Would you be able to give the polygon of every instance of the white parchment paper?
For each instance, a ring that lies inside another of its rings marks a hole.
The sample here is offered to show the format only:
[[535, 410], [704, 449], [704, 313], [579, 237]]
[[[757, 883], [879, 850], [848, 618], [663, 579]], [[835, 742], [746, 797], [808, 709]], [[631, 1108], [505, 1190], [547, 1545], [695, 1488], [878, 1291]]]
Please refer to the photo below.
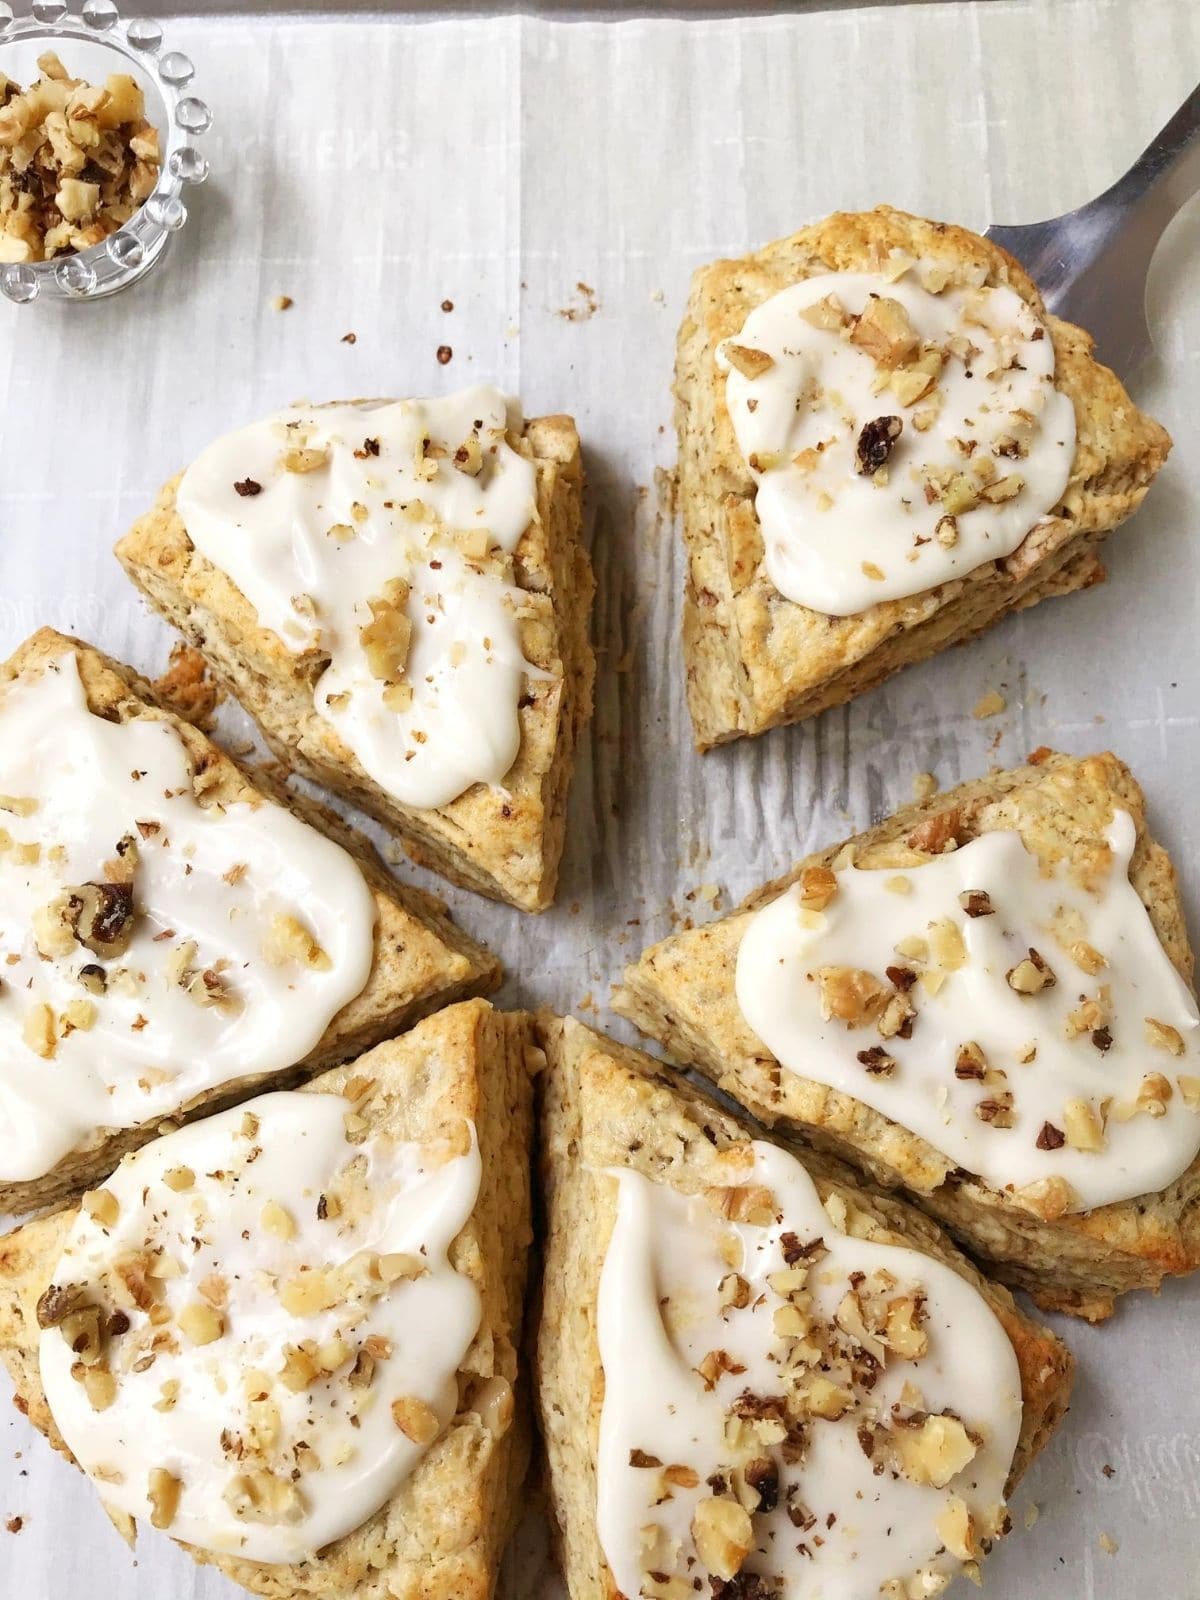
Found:
[[[1081, 753], [1110, 745], [1136, 768], [1182, 876], [1195, 934], [1200, 932], [1198, 687], [1200, 208], [1183, 214], [1159, 251], [1149, 292], [1160, 356], [1137, 391], [1175, 433], [1176, 453], [1141, 516], [1112, 543], [1108, 585], [1015, 618], [973, 646], [929, 663], [819, 721], [698, 758], [691, 751], [677, 642], [682, 554], [654, 484], [673, 456], [668, 388], [674, 331], [694, 265], [765, 241], [830, 210], [888, 202], [977, 226], [1050, 216], [1084, 201], [1121, 173], [1200, 76], [1200, 9], [1190, 0], [995, 0], [723, 20], [188, 20], [168, 24], [169, 41], [191, 52], [218, 122], [206, 142], [215, 172], [171, 258], [140, 288], [105, 305], [0, 307], [0, 652], [44, 622], [79, 633], [144, 670], [159, 671], [171, 637], [142, 607], [109, 553], [115, 537], [212, 435], [288, 400], [431, 392], [486, 377], [523, 394], [527, 411], [571, 410], [586, 441], [601, 653], [595, 724], [581, 754], [558, 908], [535, 920], [450, 891], [460, 921], [493, 943], [509, 967], [508, 1001], [548, 1003], [608, 1023], [607, 993], [623, 962], [685, 916], [712, 914], [696, 885], [718, 885], [725, 906], [810, 848], [868, 824], [909, 797], [914, 773], [930, 769], [945, 787], [1048, 743]], [[1076, 1402], [1066, 1426], [1018, 1496], [1015, 1534], [988, 1564], [988, 1589], [1005, 1600], [1200, 1598], [1200, 1283], [1129, 1303], [1107, 1329], [1063, 1328], [1081, 1363]], [[150, 1532], [132, 1557], [109, 1527], [90, 1487], [6, 1407], [0, 1426], [0, 1598], [25, 1600], [120, 1594], [127, 1600], [216, 1600], [239, 1592]], [[505, 1572], [505, 1600], [560, 1597], [534, 1496]], [[1007, 711], [982, 723], [970, 711], [987, 689], [1005, 695]], [[244, 734], [244, 719], [226, 707], [223, 727]]]

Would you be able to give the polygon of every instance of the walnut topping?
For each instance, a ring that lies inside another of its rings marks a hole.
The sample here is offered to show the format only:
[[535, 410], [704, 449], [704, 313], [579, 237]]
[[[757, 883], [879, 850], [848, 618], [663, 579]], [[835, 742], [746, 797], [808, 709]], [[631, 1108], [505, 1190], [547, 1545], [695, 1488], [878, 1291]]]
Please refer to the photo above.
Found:
[[95, 954], [110, 958], [119, 957], [127, 951], [133, 935], [135, 919], [132, 882], [88, 882], [64, 891], [63, 917], [75, 939]]
[[242, 480], [235, 481], [233, 486], [239, 497], [254, 497], [262, 492], [262, 485], [256, 480], [248, 477]]
[[263, 1206], [260, 1216], [260, 1222], [265, 1231], [282, 1240], [290, 1240], [295, 1236], [296, 1230], [295, 1220], [287, 1209], [275, 1200], [270, 1200]]
[[1057, 1177], [1050, 1177], [1026, 1186], [1018, 1191], [1018, 1196], [1029, 1209], [1046, 1221], [1056, 1221], [1066, 1213], [1074, 1202], [1074, 1192], [1066, 1181]]
[[56, 1050], [58, 1041], [53, 1012], [45, 1002], [37, 1002], [26, 1012], [22, 1028], [23, 1042], [36, 1054], [44, 1059], [52, 1058]]
[[942, 1489], [975, 1458], [977, 1446], [960, 1420], [948, 1414], [926, 1415], [917, 1426], [900, 1428], [895, 1431], [894, 1443], [899, 1471], [912, 1482]]
[[178, 1321], [180, 1330], [188, 1341], [195, 1346], [204, 1346], [221, 1338], [225, 1330], [224, 1319], [216, 1309], [204, 1301], [194, 1301], [183, 1307], [179, 1314]]
[[965, 1502], [954, 1496], [936, 1518], [936, 1531], [949, 1553], [962, 1561], [972, 1560], [982, 1553], [971, 1512]]
[[768, 352], [730, 342], [723, 346], [725, 356], [733, 367], [743, 376], [751, 380], [756, 379], [775, 365], [774, 359]]
[[1052, 1151], [1061, 1148], [1065, 1142], [1065, 1136], [1063, 1132], [1049, 1121], [1044, 1121], [1035, 1141], [1037, 1148], [1046, 1151]]
[[1176, 1057], [1182, 1056], [1186, 1050], [1182, 1034], [1172, 1026], [1152, 1018], [1145, 1018], [1145, 1035], [1147, 1042], [1156, 1048], [1163, 1050]]
[[707, 1352], [696, 1369], [704, 1384], [706, 1390], [711, 1391], [724, 1373], [741, 1374], [746, 1369], [739, 1364], [723, 1348]]
[[959, 534], [957, 518], [953, 515], [945, 514], [939, 518], [935, 525], [934, 536], [937, 542], [942, 548], [949, 549], [954, 548], [958, 541]]
[[405, 610], [411, 589], [405, 580], [396, 577], [386, 584], [382, 595], [367, 602], [373, 620], [359, 628], [359, 636], [370, 672], [375, 679], [391, 685], [403, 678], [411, 643], [412, 625]]
[[962, 1080], [983, 1081], [987, 1070], [987, 1059], [980, 1046], [975, 1041], [967, 1041], [960, 1046], [955, 1061], [955, 1076]]
[[330, 451], [324, 447], [293, 446], [281, 453], [280, 465], [285, 472], [300, 475], [306, 475], [325, 467], [330, 459]]
[[1190, 1111], [1200, 1111], [1200, 1077], [1192, 1075], [1180, 1075], [1177, 1079], [1180, 1094], [1186, 1108]]
[[899, 301], [887, 296], [871, 296], [866, 308], [856, 322], [850, 335], [851, 342], [863, 350], [881, 367], [889, 370], [898, 366], [917, 351], [919, 339], [905, 308]]
[[774, 1197], [769, 1189], [758, 1185], [710, 1186], [705, 1192], [708, 1203], [717, 1214], [735, 1222], [743, 1222], [759, 1226], [769, 1226], [774, 1219], [775, 1213]]
[[1011, 1092], [1002, 1091], [976, 1104], [975, 1113], [979, 1120], [999, 1129], [1011, 1129], [1014, 1125], [1014, 1104]]
[[753, 1547], [753, 1534], [750, 1516], [737, 1501], [723, 1497], [709, 1496], [697, 1502], [692, 1521], [692, 1533], [700, 1559], [709, 1572], [719, 1579], [730, 1580], [737, 1574]]
[[822, 865], [814, 865], [805, 868], [799, 878], [799, 896], [801, 905], [806, 909], [823, 911], [837, 895], [838, 885], [836, 876], [830, 868]]
[[856, 1058], [860, 1064], [864, 1066], [868, 1074], [877, 1077], [891, 1077], [895, 1071], [897, 1063], [895, 1058], [879, 1046], [875, 1046], [857, 1052]]
[[263, 1469], [241, 1472], [233, 1478], [223, 1495], [226, 1503], [238, 1520], [271, 1523], [298, 1521], [305, 1509], [299, 1491], [290, 1479]]
[[1170, 1081], [1161, 1073], [1150, 1073], [1143, 1077], [1137, 1096], [1137, 1105], [1151, 1116], [1156, 1118], [1164, 1115], [1173, 1091]]
[[1105, 1147], [1104, 1119], [1101, 1113], [1090, 1101], [1080, 1098], [1071, 1098], [1065, 1103], [1063, 1111], [1063, 1127], [1067, 1143], [1074, 1149], [1096, 1153]]
[[110, 1190], [103, 1188], [83, 1194], [82, 1207], [86, 1214], [102, 1227], [110, 1229], [119, 1220], [120, 1208], [117, 1198]]
[[1054, 985], [1056, 981], [1053, 971], [1036, 949], [1029, 947], [1027, 958], [1021, 961], [1006, 973], [1006, 980], [1010, 988], [1022, 995], [1033, 996]]
[[164, 1468], [155, 1468], [149, 1473], [148, 1488], [148, 1497], [152, 1506], [151, 1523], [156, 1529], [165, 1530], [170, 1528], [177, 1513], [182, 1487], [182, 1481]]
[[393, 1419], [398, 1429], [413, 1442], [421, 1446], [426, 1446], [432, 1443], [440, 1431], [440, 1424], [436, 1414], [426, 1403], [416, 1397], [406, 1396], [393, 1401], [391, 1408]]
[[857, 470], [860, 475], [871, 476], [885, 466], [903, 429], [902, 419], [896, 415], [879, 416], [863, 425], [857, 440], [856, 447]]
[[823, 1020], [842, 1020], [850, 1028], [861, 1026], [874, 1020], [890, 996], [887, 988], [872, 973], [859, 969], [837, 966], [825, 966], [816, 971]]
[[263, 942], [263, 955], [272, 966], [282, 966], [294, 961], [320, 971], [332, 969], [332, 961], [306, 927], [295, 916], [279, 913], [273, 917], [266, 937]]
[[994, 909], [988, 892], [983, 890], [965, 890], [959, 896], [959, 903], [967, 916], [976, 919], [994, 914]]
[[823, 331], [839, 332], [850, 323], [850, 318], [843, 305], [836, 295], [830, 294], [801, 309], [799, 315], [812, 326]]

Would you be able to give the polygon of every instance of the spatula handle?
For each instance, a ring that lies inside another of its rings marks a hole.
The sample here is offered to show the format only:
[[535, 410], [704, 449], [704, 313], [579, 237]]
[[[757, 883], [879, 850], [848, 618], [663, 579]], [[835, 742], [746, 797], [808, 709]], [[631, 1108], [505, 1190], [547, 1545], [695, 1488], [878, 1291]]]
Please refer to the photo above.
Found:
[[1200, 188], [1200, 85], [1198, 85], [1124, 176], [1091, 205], [1109, 216], [1138, 212], [1140, 217], [1155, 227], [1155, 237], [1159, 236], [1171, 219]]

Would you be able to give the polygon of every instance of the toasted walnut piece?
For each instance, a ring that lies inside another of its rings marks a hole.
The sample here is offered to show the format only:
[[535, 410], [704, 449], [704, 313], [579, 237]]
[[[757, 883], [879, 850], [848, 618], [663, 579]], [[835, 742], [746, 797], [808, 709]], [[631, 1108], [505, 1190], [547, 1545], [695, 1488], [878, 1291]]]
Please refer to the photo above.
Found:
[[1003, 503], [1016, 497], [1024, 487], [1026, 480], [1019, 474], [1009, 474], [987, 485], [981, 492], [981, 498], [990, 503]]
[[799, 315], [812, 326], [823, 331], [839, 332], [848, 325], [850, 319], [843, 305], [836, 295], [830, 294], [800, 310]]
[[278, 913], [273, 918], [262, 947], [265, 959], [273, 966], [280, 966], [295, 961], [320, 972], [332, 969], [332, 961], [313, 936], [295, 916]]
[[1030, 947], [1026, 957], [1006, 973], [1006, 980], [1010, 988], [1022, 995], [1033, 996], [1055, 985], [1056, 980], [1053, 971], [1036, 949]]
[[952, 1497], [936, 1519], [936, 1532], [949, 1553], [962, 1561], [972, 1560], [982, 1553], [977, 1536], [974, 1520], [966, 1503], [960, 1497]]
[[134, 932], [135, 916], [132, 882], [103, 881], [86, 883], [67, 889], [64, 914], [77, 940], [95, 954], [110, 958], [119, 957], [127, 951]]
[[1182, 1034], [1173, 1026], [1148, 1017], [1145, 1021], [1145, 1035], [1147, 1042], [1156, 1048], [1164, 1050], [1176, 1057], [1182, 1056], [1186, 1048]]
[[190, 1167], [180, 1166], [167, 1170], [163, 1175], [163, 1181], [166, 1186], [176, 1192], [183, 1192], [191, 1188], [195, 1182], [195, 1173]]
[[215, 1308], [203, 1301], [194, 1301], [183, 1307], [178, 1316], [178, 1323], [180, 1330], [188, 1341], [195, 1346], [204, 1346], [221, 1338], [225, 1330], [224, 1318]]
[[966, 1041], [958, 1049], [955, 1064], [955, 1076], [962, 1080], [983, 1081], [987, 1070], [987, 1059], [981, 1047], [975, 1041]]
[[93, 1028], [98, 1017], [97, 1008], [90, 1000], [76, 999], [68, 1002], [59, 1019], [61, 1031], [64, 1036], [73, 1031], [88, 1031]]
[[918, 1427], [896, 1429], [892, 1437], [898, 1465], [902, 1475], [915, 1483], [942, 1489], [974, 1459], [977, 1448], [960, 1419], [947, 1414], [932, 1414], [925, 1417]]
[[902, 418], [894, 415], [885, 415], [872, 419], [863, 425], [856, 443], [856, 460], [858, 474], [871, 477], [886, 465], [903, 430]]
[[1073, 1148], [1082, 1151], [1096, 1152], [1105, 1148], [1104, 1120], [1100, 1112], [1092, 1102], [1077, 1097], [1066, 1100], [1063, 1110], [1063, 1129], [1067, 1143]]
[[983, 890], [966, 890], [959, 894], [959, 903], [967, 916], [973, 919], [993, 915], [995, 910], [988, 892]]
[[730, 1356], [723, 1348], [706, 1352], [695, 1370], [702, 1379], [706, 1389], [711, 1391], [724, 1373], [741, 1374], [745, 1369]]
[[45, 1002], [37, 1002], [26, 1012], [22, 1028], [22, 1038], [27, 1047], [44, 1060], [54, 1057], [58, 1042], [53, 1011]]
[[315, 1269], [308, 1272], [302, 1272], [281, 1286], [280, 1302], [290, 1314], [300, 1317], [309, 1316], [329, 1308], [338, 1302], [339, 1288], [332, 1275], [321, 1269]]
[[387, 584], [382, 595], [367, 601], [372, 621], [359, 628], [359, 637], [372, 677], [383, 682], [395, 682], [403, 676], [411, 643], [412, 625], [405, 610], [410, 592], [408, 583], [401, 579], [394, 579]]
[[979, 1102], [975, 1108], [975, 1114], [980, 1121], [999, 1129], [1011, 1129], [1014, 1125], [1014, 1106], [1013, 1095], [1006, 1091], [1002, 1091]]
[[58, 895], [46, 905], [36, 909], [31, 919], [35, 942], [39, 954], [48, 960], [67, 955], [75, 948], [77, 942], [71, 918], [68, 914], [69, 899], [67, 893]]
[[880, 1046], [874, 1046], [856, 1053], [856, 1059], [865, 1068], [868, 1075], [876, 1077], [892, 1077], [897, 1066], [897, 1060]]
[[889, 369], [897, 367], [916, 352], [920, 341], [906, 309], [899, 301], [887, 296], [872, 296], [850, 334], [851, 342], [863, 350], [881, 367]]
[[108, 1189], [103, 1188], [83, 1194], [82, 1202], [82, 1210], [102, 1227], [111, 1228], [118, 1221], [120, 1213], [120, 1205], [115, 1195]]
[[948, 549], [955, 547], [958, 541], [959, 535], [957, 519], [954, 515], [946, 514], [938, 519], [934, 531], [934, 536], [938, 544], [942, 547]]
[[693, 1515], [691, 1528], [700, 1560], [714, 1577], [727, 1581], [733, 1579], [748, 1556], [753, 1545], [753, 1532], [750, 1516], [738, 1502], [729, 1498], [711, 1496], [698, 1501]]
[[107, 1367], [102, 1364], [84, 1368], [82, 1380], [84, 1391], [90, 1404], [95, 1411], [103, 1411], [109, 1409], [115, 1401], [117, 1393], [117, 1385], [115, 1377]]
[[295, 1236], [296, 1230], [295, 1220], [287, 1209], [277, 1201], [272, 1199], [265, 1203], [260, 1214], [260, 1222], [265, 1231], [283, 1240], [290, 1240]]
[[77, 979], [83, 988], [93, 995], [103, 995], [107, 990], [107, 976], [103, 967], [93, 963], [88, 963], [81, 967], [77, 975]]
[[290, 1478], [261, 1469], [242, 1472], [232, 1479], [223, 1497], [233, 1513], [239, 1520], [272, 1523], [295, 1522], [303, 1515], [304, 1505], [298, 1489]]
[[170, 1528], [177, 1513], [182, 1487], [181, 1480], [163, 1468], [151, 1469], [148, 1481], [148, 1497], [152, 1506], [151, 1523], [156, 1529], [165, 1530]]
[[294, 1393], [304, 1392], [315, 1382], [319, 1374], [318, 1364], [312, 1351], [304, 1346], [284, 1345], [284, 1362], [279, 1374], [280, 1380], [288, 1390]]
[[1172, 1097], [1173, 1091], [1170, 1081], [1161, 1073], [1150, 1073], [1143, 1077], [1137, 1096], [1137, 1105], [1153, 1117], [1160, 1117], [1165, 1114], [1167, 1104]]
[[1050, 1177], [1026, 1186], [1017, 1191], [1018, 1198], [1032, 1211], [1046, 1221], [1056, 1221], [1068, 1211], [1074, 1202], [1075, 1196], [1070, 1184], [1058, 1177]]
[[722, 348], [726, 357], [732, 366], [744, 377], [753, 380], [772, 368], [775, 364], [775, 359], [767, 352], [754, 348], [731, 342], [727, 342]]
[[[87, 1298], [87, 1291], [79, 1284], [58, 1285], [52, 1284], [43, 1293], [36, 1304], [36, 1317], [38, 1325], [43, 1330], [60, 1326], [66, 1317], [90, 1304]], [[97, 1307], [97, 1325], [100, 1320]]]
[[928, 940], [930, 960], [940, 971], [949, 972], [961, 969], [967, 962], [967, 953], [960, 926], [949, 917], [932, 922], [928, 929]]
[[393, 1401], [391, 1411], [396, 1427], [417, 1445], [426, 1446], [433, 1442], [440, 1431], [440, 1425], [436, 1413], [423, 1401], [413, 1396], [404, 1396]]
[[911, 1293], [893, 1298], [887, 1302], [885, 1322], [881, 1335], [882, 1340], [893, 1353], [902, 1359], [919, 1360], [928, 1353], [929, 1341], [925, 1326], [925, 1303], [923, 1295]]
[[330, 451], [323, 447], [293, 447], [281, 453], [280, 464], [284, 471], [294, 474], [305, 475], [318, 470], [327, 465], [330, 459]]
[[838, 883], [836, 875], [827, 866], [815, 865], [804, 868], [799, 881], [799, 896], [801, 905], [808, 909], [820, 911], [825, 909], [836, 896], [838, 891]]
[[838, 966], [826, 966], [817, 970], [816, 975], [823, 1020], [838, 1019], [851, 1028], [873, 1021], [890, 997], [888, 988], [871, 972], [860, 969]]
[[[890, 997], [877, 1021], [877, 1030], [882, 1038], [887, 1039], [894, 1037], [910, 1038], [916, 1011], [904, 991]], [[890, 981], [891, 977], [890, 970], [888, 974]]]
[[827, 1420], [836, 1420], [845, 1415], [854, 1404], [854, 1396], [851, 1390], [818, 1373], [811, 1373], [796, 1387], [795, 1402], [804, 1413]]
[[1037, 1148], [1046, 1151], [1052, 1151], [1061, 1148], [1065, 1142], [1065, 1133], [1049, 1121], [1044, 1121], [1035, 1141]]
[[759, 1226], [769, 1226], [775, 1217], [775, 1200], [771, 1191], [764, 1186], [750, 1185], [710, 1186], [705, 1192], [708, 1203], [718, 1214], [734, 1222], [743, 1222]]
[[417, 1254], [394, 1252], [381, 1255], [374, 1262], [374, 1274], [382, 1283], [390, 1284], [401, 1281], [413, 1280], [426, 1274], [428, 1270], [426, 1263]]
[[750, 1286], [746, 1279], [737, 1272], [730, 1272], [722, 1278], [718, 1290], [719, 1304], [724, 1309], [743, 1309], [750, 1303]]

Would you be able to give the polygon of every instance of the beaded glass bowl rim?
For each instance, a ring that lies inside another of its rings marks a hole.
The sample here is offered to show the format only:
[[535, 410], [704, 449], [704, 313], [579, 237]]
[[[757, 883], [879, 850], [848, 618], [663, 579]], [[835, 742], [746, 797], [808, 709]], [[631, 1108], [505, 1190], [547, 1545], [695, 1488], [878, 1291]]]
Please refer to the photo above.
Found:
[[19, 305], [40, 299], [85, 301], [103, 298], [138, 281], [161, 256], [172, 235], [182, 228], [189, 214], [182, 196], [187, 187], [207, 179], [210, 163], [193, 142], [211, 126], [212, 114], [206, 103], [189, 91], [195, 68], [185, 53], [163, 48], [163, 29], [155, 19], [122, 20], [114, 0], [84, 0], [79, 13], [71, 12], [66, 0], [33, 0], [29, 17], [15, 17], [8, 0], [0, 0], [0, 71], [8, 45], [32, 41], [50, 47], [79, 40], [108, 50], [134, 67], [138, 81], [152, 86], [161, 104], [146, 108], [162, 139], [160, 177], [155, 189], [128, 221], [101, 242], [85, 250], [46, 261], [0, 264], [0, 295]]

